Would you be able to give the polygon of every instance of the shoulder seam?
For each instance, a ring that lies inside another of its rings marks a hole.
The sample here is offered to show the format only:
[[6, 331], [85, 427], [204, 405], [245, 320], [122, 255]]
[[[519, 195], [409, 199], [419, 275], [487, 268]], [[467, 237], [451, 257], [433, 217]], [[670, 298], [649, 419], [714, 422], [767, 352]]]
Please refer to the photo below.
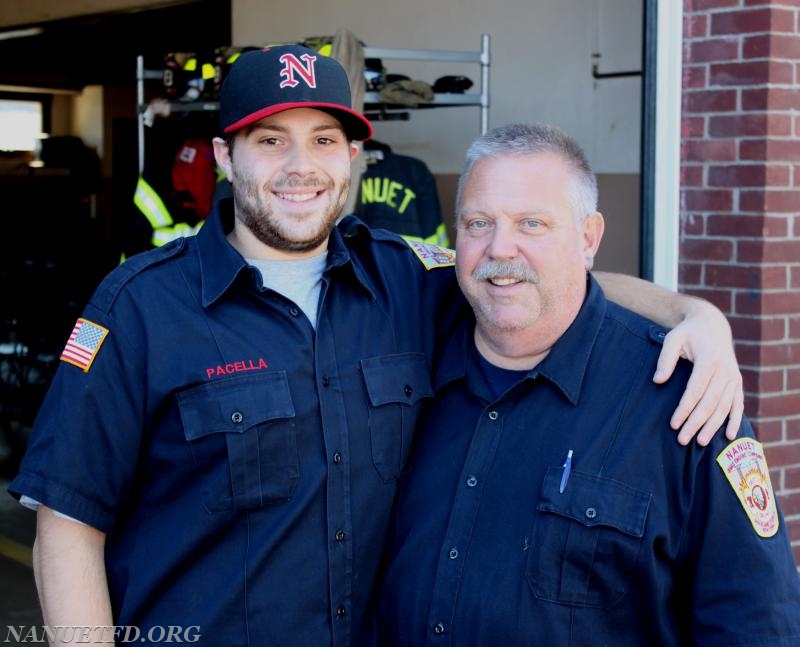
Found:
[[92, 305], [105, 314], [109, 314], [115, 302], [126, 285], [138, 275], [144, 271], [176, 256], [184, 250], [186, 246], [185, 238], [178, 238], [158, 248], [139, 254], [128, 259], [105, 277], [98, 288], [92, 300]]

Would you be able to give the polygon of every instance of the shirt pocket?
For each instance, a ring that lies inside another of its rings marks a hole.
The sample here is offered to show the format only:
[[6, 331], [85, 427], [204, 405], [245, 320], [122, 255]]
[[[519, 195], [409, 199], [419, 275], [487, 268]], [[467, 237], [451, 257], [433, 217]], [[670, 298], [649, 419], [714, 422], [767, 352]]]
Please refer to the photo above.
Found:
[[390, 482], [397, 479], [405, 464], [413, 438], [414, 431], [423, 401], [433, 395], [433, 391], [425, 353], [405, 353], [364, 359], [360, 361], [370, 404], [368, 421], [374, 466], [383, 481]]
[[253, 507], [288, 500], [295, 490], [300, 475], [295, 422], [295, 413], [286, 373], [281, 371], [226, 379], [197, 386], [176, 394], [185, 437], [191, 450], [202, 488], [203, 504], [209, 512], [220, 512]]
[[533, 594], [539, 599], [565, 604], [609, 609], [625, 595], [643, 543], [644, 529], [651, 495], [615, 480], [579, 472], [573, 470], [563, 493], [559, 493], [562, 468], [550, 468], [545, 477], [540, 500], [536, 506], [526, 577]]

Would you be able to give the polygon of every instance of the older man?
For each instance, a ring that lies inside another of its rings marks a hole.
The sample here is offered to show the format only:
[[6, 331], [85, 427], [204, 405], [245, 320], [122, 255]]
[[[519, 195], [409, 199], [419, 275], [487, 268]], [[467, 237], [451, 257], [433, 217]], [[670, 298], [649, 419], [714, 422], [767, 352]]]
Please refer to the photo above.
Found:
[[616, 647], [754, 644], [786, 647], [800, 644], [800, 585], [762, 448], [745, 419], [741, 438], [729, 444], [719, 433], [708, 447], [680, 447], [666, 424], [688, 378], [688, 364], [681, 364], [669, 384], [654, 385], [646, 371], [660, 352], [664, 331], [645, 319], [606, 300], [590, 271], [604, 228], [594, 176], [580, 148], [560, 130], [543, 125], [512, 125], [489, 132], [470, 147], [457, 201], [456, 275], [476, 317], [452, 337], [435, 374], [435, 398], [422, 417], [410, 469], [399, 493], [379, 611], [380, 646], [609, 645]]

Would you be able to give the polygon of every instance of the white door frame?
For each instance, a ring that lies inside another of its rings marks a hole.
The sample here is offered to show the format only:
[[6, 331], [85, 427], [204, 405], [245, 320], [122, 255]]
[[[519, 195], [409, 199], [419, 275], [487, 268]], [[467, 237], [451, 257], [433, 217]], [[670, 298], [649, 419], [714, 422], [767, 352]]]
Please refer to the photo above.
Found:
[[673, 290], [678, 288], [678, 275], [680, 226], [680, 160], [683, 28], [683, 0], [661, 0], [657, 5], [656, 80], [654, 151], [654, 193], [652, 254], [653, 262], [653, 282]]

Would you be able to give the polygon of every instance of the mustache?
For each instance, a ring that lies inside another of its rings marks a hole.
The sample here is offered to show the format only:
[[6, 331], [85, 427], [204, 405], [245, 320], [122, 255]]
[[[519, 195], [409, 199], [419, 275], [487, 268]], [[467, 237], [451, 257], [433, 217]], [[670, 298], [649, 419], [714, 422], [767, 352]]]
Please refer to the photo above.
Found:
[[535, 284], [539, 282], [538, 274], [523, 263], [516, 261], [487, 261], [478, 266], [472, 273], [472, 278], [477, 281], [498, 278], [509, 278], [521, 281], [531, 282]]
[[275, 191], [279, 191], [283, 189], [304, 188], [311, 188], [322, 189], [329, 188], [330, 182], [326, 182], [321, 178], [314, 176], [308, 178], [286, 177], [271, 181], [270, 184], [264, 187]]

